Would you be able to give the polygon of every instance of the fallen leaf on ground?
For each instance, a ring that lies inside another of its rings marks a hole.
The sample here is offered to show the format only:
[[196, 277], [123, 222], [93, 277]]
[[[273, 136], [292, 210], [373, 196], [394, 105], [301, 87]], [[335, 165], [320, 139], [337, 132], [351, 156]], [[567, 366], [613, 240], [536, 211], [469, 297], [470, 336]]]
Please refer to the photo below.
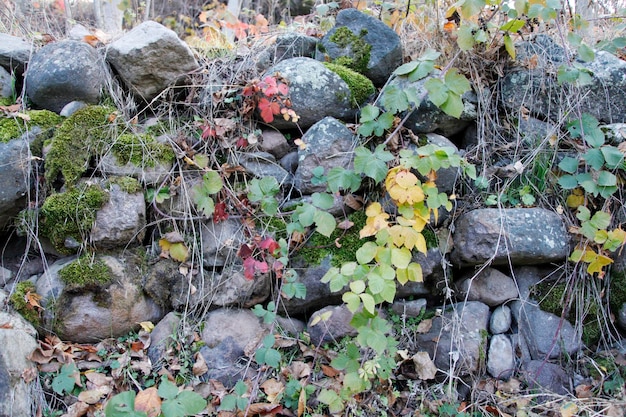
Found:
[[137, 393], [135, 400], [135, 410], [144, 412], [150, 417], [157, 417], [161, 412], [161, 399], [158, 394], [158, 391], [156, 387], [151, 387]]
[[274, 404], [279, 395], [284, 391], [284, 387], [283, 383], [279, 381], [274, 378], [272, 378], [265, 381], [260, 387], [265, 393], [267, 397], [267, 399], [270, 403]]

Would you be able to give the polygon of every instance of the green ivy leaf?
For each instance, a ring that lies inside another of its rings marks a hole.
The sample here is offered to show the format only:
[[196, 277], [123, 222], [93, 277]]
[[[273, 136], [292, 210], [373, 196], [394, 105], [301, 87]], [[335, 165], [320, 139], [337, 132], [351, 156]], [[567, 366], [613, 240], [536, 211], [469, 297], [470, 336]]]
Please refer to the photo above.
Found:
[[607, 229], [610, 224], [611, 218], [610, 214], [602, 211], [598, 211], [593, 215], [589, 221], [590, 225], [599, 230]]
[[576, 173], [578, 169], [579, 162], [580, 161], [576, 158], [565, 156], [558, 165], [559, 169], [570, 174], [572, 174]]
[[179, 391], [178, 387], [170, 381], [165, 377], [163, 377], [158, 389], [158, 394], [161, 398], [166, 399], [173, 399], [178, 395]]
[[349, 311], [353, 313], [357, 311], [359, 308], [361, 304], [361, 298], [356, 294], [352, 292], [347, 292], [342, 295], [342, 299], [343, 301], [346, 305]]
[[459, 47], [462, 51], [466, 51], [470, 50], [474, 47], [475, 41], [473, 33], [474, 29], [471, 25], [464, 23], [459, 28], [457, 32], [457, 43]]
[[411, 256], [411, 251], [404, 247], [401, 248], [392, 248], [391, 253], [391, 260], [393, 265], [397, 268], [407, 268], [411, 260], [412, 254]]
[[573, 138], [583, 138], [588, 145], [592, 147], [597, 148], [603, 145], [605, 141], [605, 137], [603, 132], [599, 127], [599, 122], [595, 117], [587, 113], [584, 113], [580, 120], [575, 120], [568, 123], [567, 128]]
[[587, 45], [583, 43], [578, 47], [578, 52], [579, 56], [582, 60], [586, 62], [590, 62], [594, 60], [595, 58], [595, 52]]
[[333, 167], [327, 174], [328, 187], [333, 193], [337, 193], [341, 189], [349, 191], [356, 191], [360, 187], [361, 183], [361, 178], [354, 171], [346, 169], [342, 167]]
[[583, 158], [592, 169], [596, 170], [600, 170], [604, 164], [605, 160], [603, 154], [600, 149], [596, 148], [592, 148], [587, 150], [583, 156]]
[[617, 148], [613, 146], [608, 145], [606, 146], [602, 146], [600, 149], [604, 158], [606, 167], [610, 169], [616, 169], [623, 165], [624, 161], [624, 154]]
[[344, 408], [344, 402], [340, 396], [334, 391], [326, 389], [322, 389], [320, 393], [317, 398], [320, 403], [326, 404], [329, 408], [329, 412], [333, 414], [340, 413]]
[[612, 187], [617, 185], [617, 178], [613, 173], [606, 171], [601, 171], [598, 175], [597, 182], [598, 186], [605, 187]]
[[336, 227], [336, 219], [330, 213], [320, 210], [316, 210], [313, 219], [315, 223], [317, 232], [329, 238]]
[[447, 114], [454, 117], [459, 118], [464, 110], [464, 105], [461, 97], [454, 93], [450, 92], [446, 101], [440, 108]]
[[516, 33], [524, 27], [526, 23], [525, 20], [517, 19], [512, 19], [507, 22], [500, 27], [500, 30], [508, 32]]
[[130, 391], [126, 391], [116, 395], [107, 402], [105, 409], [105, 413], [106, 417], [147, 417], [147, 413], [136, 411], [134, 407], [136, 394], [131, 389]]
[[379, 246], [373, 242], [369, 241], [363, 244], [356, 252], [356, 258], [358, 263], [362, 265], [370, 263], [373, 260], [377, 253]]
[[398, 113], [403, 112], [407, 110], [409, 106], [409, 102], [405, 93], [399, 86], [395, 85], [390, 85], [383, 90], [383, 95], [382, 99], [385, 109], [389, 112], [394, 113]]
[[51, 385], [53, 389], [57, 394], [62, 395], [65, 393], [69, 393], [73, 390], [77, 380], [79, 380], [80, 373], [76, 365], [72, 362], [73, 363], [65, 364], [62, 366], [59, 374], [53, 378], [52, 385]]
[[357, 147], [355, 150], [354, 167], [356, 173], [360, 174], [362, 173], [378, 182], [384, 181], [388, 171], [387, 162], [391, 161], [394, 157], [390, 152], [386, 150], [384, 144], [378, 145], [373, 153], [363, 146]]
[[312, 194], [311, 199], [313, 205], [318, 208], [325, 210], [332, 208], [334, 204], [334, 198], [331, 194], [325, 193], [321, 193], [315, 192], [317, 193]]
[[364, 309], [372, 314], [375, 314], [375, 301], [371, 294], [365, 293], [360, 293], [359, 296], [363, 304]]
[[459, 73], [456, 68], [452, 68], [446, 73], [444, 78], [446, 87], [451, 91], [455, 93], [460, 96], [469, 91], [471, 87], [469, 82], [465, 76]]
[[424, 86], [428, 92], [429, 96], [429, 100], [434, 104], [439, 107], [447, 100], [448, 96], [448, 90], [443, 81], [437, 78], [429, 78], [424, 84]]
[[510, 35], [509, 34], [505, 34], [503, 39], [505, 48], [511, 59], [514, 60], [516, 59], [516, 51], [514, 43]]
[[463, 18], [468, 19], [474, 16], [479, 14], [486, 5], [487, 4], [486, 0], [464, 0], [458, 3], [460, 6], [458, 9], [460, 13]]
[[380, 113], [380, 109], [372, 104], [369, 104], [364, 107], [361, 110], [360, 118], [360, 122], [363, 123], [373, 121], [377, 119]]

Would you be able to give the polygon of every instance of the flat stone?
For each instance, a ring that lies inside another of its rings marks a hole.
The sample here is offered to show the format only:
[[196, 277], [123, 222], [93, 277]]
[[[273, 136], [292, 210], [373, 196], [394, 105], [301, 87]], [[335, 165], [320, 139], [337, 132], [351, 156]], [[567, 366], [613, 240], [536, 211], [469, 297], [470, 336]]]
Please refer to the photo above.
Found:
[[487, 370], [492, 377], [505, 380], [512, 376], [515, 366], [515, 360], [513, 348], [510, 340], [508, 336], [500, 334], [492, 336], [489, 345], [487, 365]]
[[494, 265], [530, 265], [562, 261], [568, 257], [570, 249], [569, 244], [570, 237], [560, 216], [553, 211], [539, 208], [513, 208], [511, 209], [477, 209], [464, 214], [456, 221], [454, 236], [454, 249], [451, 255], [451, 259], [456, 266], [477, 265], [490, 262]]

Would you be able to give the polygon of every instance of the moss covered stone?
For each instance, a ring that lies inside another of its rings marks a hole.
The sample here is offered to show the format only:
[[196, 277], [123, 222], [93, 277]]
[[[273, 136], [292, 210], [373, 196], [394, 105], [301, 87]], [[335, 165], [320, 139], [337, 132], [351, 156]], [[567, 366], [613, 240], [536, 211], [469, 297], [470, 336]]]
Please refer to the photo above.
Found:
[[65, 285], [64, 291], [90, 290], [97, 289], [108, 284], [112, 281], [112, 272], [105, 262], [99, 259], [94, 259], [90, 256], [83, 256], [68, 264], [59, 271], [59, 277]]
[[367, 30], [362, 29], [358, 36], [348, 28], [343, 26], [338, 28], [331, 36], [329, 40], [337, 45], [341, 48], [347, 49], [351, 52], [344, 56], [334, 59], [334, 63], [345, 66], [357, 72], [362, 74], [366, 73], [370, 59], [372, 46], [363, 39], [367, 34]]
[[172, 163], [176, 157], [171, 147], [157, 142], [153, 136], [149, 134], [135, 134], [127, 133], [121, 135], [114, 140], [112, 147], [112, 152], [120, 164], [125, 165], [131, 163], [136, 166], [143, 167], [154, 167], [157, 162]]
[[107, 180], [108, 186], [114, 185], [118, 185], [121, 190], [129, 194], [134, 194], [142, 190], [141, 183], [136, 179], [132, 177], [126, 176], [121, 177], [112, 177]]
[[67, 254], [74, 253], [79, 248], [66, 245], [66, 239], [72, 239], [76, 242], [82, 242], [90, 231], [96, 218], [97, 211], [108, 201], [109, 195], [98, 185], [81, 185], [72, 187], [64, 192], [51, 195], [43, 203], [40, 213], [40, 221], [41, 233], [46, 236], [60, 253]]
[[41, 320], [39, 313], [33, 305], [27, 301], [27, 294], [36, 294], [36, 287], [34, 283], [30, 281], [22, 281], [16, 285], [13, 293], [10, 298], [10, 302], [14, 309], [24, 317], [27, 321], [36, 326], [40, 326]]
[[373, 82], [363, 75], [344, 66], [332, 63], [323, 63], [326, 67], [338, 75], [345, 81], [349, 88], [351, 93], [351, 106], [356, 107], [363, 103], [370, 96], [376, 92]]
[[115, 109], [103, 106], [87, 106], [70, 116], [61, 124], [48, 144], [49, 150], [45, 158], [45, 178], [50, 183], [54, 182], [61, 173], [66, 185], [74, 185], [88, 168], [90, 159], [110, 141], [112, 124], [110, 116]]
[[36, 126], [44, 130], [53, 129], [62, 122], [63, 118], [55, 113], [47, 110], [32, 110], [24, 113], [22, 117], [0, 117], [0, 142], [6, 142], [10, 140], [18, 138], [32, 128]]

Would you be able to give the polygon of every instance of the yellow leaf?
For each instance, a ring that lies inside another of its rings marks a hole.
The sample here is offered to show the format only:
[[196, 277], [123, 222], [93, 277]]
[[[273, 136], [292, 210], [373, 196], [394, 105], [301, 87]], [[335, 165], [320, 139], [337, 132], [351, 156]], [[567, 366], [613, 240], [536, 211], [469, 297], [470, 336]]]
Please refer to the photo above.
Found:
[[573, 190], [571, 194], [567, 197], [566, 201], [566, 205], [570, 208], [574, 209], [582, 205], [584, 205], [585, 200], [584, 193], [579, 188]]
[[174, 243], [170, 245], [169, 253], [170, 257], [175, 260], [180, 262], [184, 262], [187, 260], [189, 253], [188, 249], [183, 243], [179, 242], [178, 243]]
[[596, 259], [588, 265], [587, 272], [590, 274], [597, 273], [603, 276], [603, 267], [610, 265], [613, 261], [612, 259], [606, 256], [597, 253]]
[[571, 402], [570, 402], [563, 404], [560, 408], [560, 412], [562, 417], [572, 417], [577, 415], [578, 411], [578, 407], [575, 403]]
[[144, 321], [139, 323], [143, 330], [148, 333], [152, 332], [155, 326], [151, 321]]

